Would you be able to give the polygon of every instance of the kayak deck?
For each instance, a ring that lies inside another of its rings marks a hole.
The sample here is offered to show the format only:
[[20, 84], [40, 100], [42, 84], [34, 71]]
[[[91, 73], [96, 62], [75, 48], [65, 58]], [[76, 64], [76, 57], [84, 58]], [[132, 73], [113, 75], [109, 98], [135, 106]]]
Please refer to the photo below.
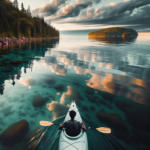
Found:
[[[72, 137], [66, 134], [66, 132], [64, 128], [61, 132], [59, 142], [59, 150], [88, 150], [88, 145], [87, 136], [86, 131], [85, 133], [82, 129], [79, 135], [78, 136]], [[72, 120], [71, 119], [69, 113], [69, 111], [74, 110], [76, 113], [75, 119], [73, 120], [79, 121], [81, 124], [82, 120], [82, 119], [76, 105], [75, 101], [73, 101], [70, 106], [69, 110], [66, 116], [64, 121]]]
[[73, 120], [79, 121], [81, 124], [82, 120], [82, 119], [76, 105], [75, 101], [72, 101], [71, 105], [70, 106], [69, 110], [66, 116], [64, 121], [72, 120], [71, 119], [69, 113], [71, 110], [75, 111], [76, 113], [75, 119]]

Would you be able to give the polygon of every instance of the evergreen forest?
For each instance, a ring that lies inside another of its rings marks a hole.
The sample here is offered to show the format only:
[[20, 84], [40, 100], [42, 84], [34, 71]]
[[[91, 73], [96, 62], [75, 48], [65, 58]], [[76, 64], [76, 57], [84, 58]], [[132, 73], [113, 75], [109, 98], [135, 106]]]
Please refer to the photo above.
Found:
[[11, 38], [19, 38], [23, 37], [30, 38], [42, 38], [59, 37], [59, 31], [47, 23], [45, 22], [43, 17], [33, 17], [31, 16], [30, 7], [26, 10], [25, 9], [22, 2], [21, 6], [21, 10], [18, 9], [18, 4], [17, 0], [14, 0], [13, 4], [10, 0], [0, 0], [0, 38], [8, 37]]

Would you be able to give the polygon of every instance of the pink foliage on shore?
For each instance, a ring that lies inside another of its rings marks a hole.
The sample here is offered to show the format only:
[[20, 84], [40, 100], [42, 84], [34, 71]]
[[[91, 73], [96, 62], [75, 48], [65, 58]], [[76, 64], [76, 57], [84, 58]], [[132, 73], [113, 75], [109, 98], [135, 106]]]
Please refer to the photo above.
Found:
[[54, 37], [50, 38], [19, 38], [9, 39], [11, 38], [0, 39], [0, 48], [2, 45], [3, 42], [5, 47], [6, 46], [14, 44], [27, 43], [27, 42], [38, 41], [52, 39], [57, 39], [60, 37]]

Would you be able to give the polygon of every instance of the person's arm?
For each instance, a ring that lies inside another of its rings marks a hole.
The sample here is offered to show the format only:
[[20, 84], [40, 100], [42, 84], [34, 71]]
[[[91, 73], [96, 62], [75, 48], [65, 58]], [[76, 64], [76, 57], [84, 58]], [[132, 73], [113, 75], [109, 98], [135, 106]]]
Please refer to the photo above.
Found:
[[59, 128], [59, 130], [62, 130], [64, 123], [64, 121]]
[[83, 121], [82, 124], [82, 129], [85, 131], [87, 131], [86, 127]]

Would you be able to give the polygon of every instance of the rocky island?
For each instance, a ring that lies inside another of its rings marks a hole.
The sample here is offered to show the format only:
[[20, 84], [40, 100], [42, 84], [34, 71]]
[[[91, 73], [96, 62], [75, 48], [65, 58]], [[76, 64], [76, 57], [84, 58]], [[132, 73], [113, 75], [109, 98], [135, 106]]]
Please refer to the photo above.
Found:
[[130, 38], [128, 37], [134, 38], [138, 36], [138, 34], [135, 30], [127, 28], [117, 27], [112, 27], [114, 28], [109, 28], [100, 30], [93, 32], [89, 33], [88, 36], [90, 38], [119, 38], [117, 37], [126, 38]]

